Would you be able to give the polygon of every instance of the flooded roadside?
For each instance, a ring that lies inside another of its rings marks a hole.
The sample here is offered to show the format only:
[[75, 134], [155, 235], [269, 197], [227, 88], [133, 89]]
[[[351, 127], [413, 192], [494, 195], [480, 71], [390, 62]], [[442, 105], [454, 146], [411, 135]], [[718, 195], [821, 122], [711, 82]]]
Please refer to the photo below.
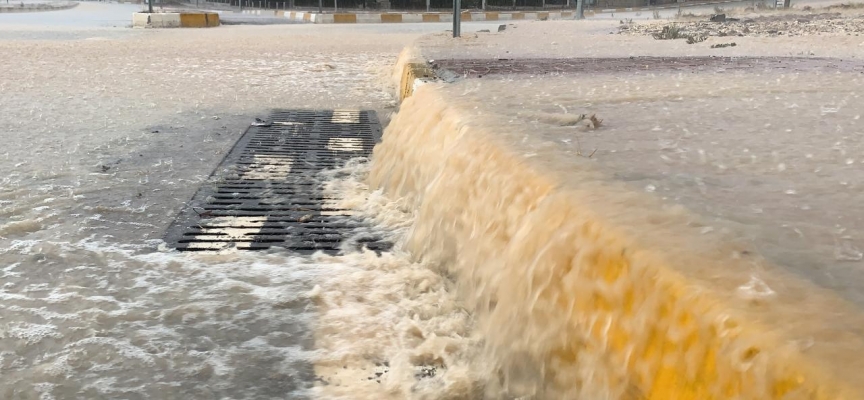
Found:
[[[251, 122], [275, 108], [372, 109], [386, 120], [394, 104], [386, 78], [399, 50], [421, 31], [391, 27], [354, 33], [351, 43], [336, 44], [345, 31], [307, 32], [317, 27], [233, 27], [205, 32], [148, 31], [146, 35], [77, 41], [79, 31], [70, 31], [71, 40], [1, 41], [3, 78], [0, 82], [0, 169], [0, 360], [0, 398], [62, 399], [314, 398], [331, 398], [345, 392], [349, 398], [437, 396], [448, 383], [451, 355], [447, 365], [438, 362], [444, 347], [469, 352], [477, 340], [469, 335], [470, 320], [449, 295], [447, 279], [401, 252], [300, 257], [276, 250], [256, 253], [186, 254], [167, 250], [160, 239], [169, 224]], [[344, 171], [330, 176], [333, 193], [345, 193], [346, 206], [375, 218], [398, 244], [412, 215], [398, 210], [397, 204], [365, 189], [364, 164], [356, 161]], [[387, 362], [389, 371], [369, 380], [364, 368]], [[356, 381], [338, 374], [355, 374]]]

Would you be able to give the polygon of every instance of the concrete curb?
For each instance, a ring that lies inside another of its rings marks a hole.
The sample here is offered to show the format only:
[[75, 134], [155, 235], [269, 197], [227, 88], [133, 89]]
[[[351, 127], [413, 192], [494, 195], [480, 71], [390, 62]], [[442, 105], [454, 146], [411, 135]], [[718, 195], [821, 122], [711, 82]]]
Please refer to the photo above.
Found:
[[[323, 14], [315, 12], [272, 10], [243, 10], [243, 14], [262, 15], [271, 15], [286, 18], [293, 21], [321, 24], [384, 23], [411, 23], [434, 22], [452, 22], [452, 14], [444, 13], [345, 13]], [[576, 16], [574, 11], [560, 11], [558, 12], [463, 12], [462, 21], [500, 21], [523, 20], [553, 20], [572, 19]]]
[[[396, 67], [402, 76], [399, 86], [400, 100], [405, 100], [398, 113], [375, 154], [390, 152], [410, 154], [398, 162], [422, 166], [421, 158], [447, 160], [415, 176], [439, 177], [439, 169], [480, 165], [483, 172], [465, 174], [472, 177], [483, 176], [488, 187], [521, 188], [498, 203], [516, 205], [502, 213], [475, 213], [477, 220], [464, 222], [464, 226], [504, 226], [501, 220], [513, 215], [543, 214], [539, 221], [571, 221], [533, 226], [529, 230], [537, 243], [551, 243], [564, 235], [568, 237], [546, 258], [526, 252], [535, 246], [515, 239], [513, 254], [528, 254], [529, 258], [511, 261], [513, 271], [534, 270], [520, 267], [533, 263], [558, 272], [557, 279], [578, 282], [585, 290], [555, 292], [557, 286], [547, 288], [549, 304], [565, 304], [555, 318], [572, 318], [574, 328], [568, 334], [577, 345], [563, 347], [551, 355], [564, 373], [584, 353], [612, 361], [616, 373], [646, 399], [795, 398], [822, 399], [860, 398], [855, 383], [831, 375], [822, 355], [790, 348], [787, 335], [799, 335], [788, 321], [802, 316], [817, 322], [823, 311], [784, 314], [741, 307], [735, 295], [705, 287], [699, 277], [700, 270], [691, 273], [666, 257], [665, 250], [634, 242], [617, 228], [621, 222], [594, 212], [580, 197], [559, 189], [555, 180], [547, 178], [545, 169], [522, 163], [510, 148], [490, 142], [481, 134], [466, 140], [466, 124], [437, 121], [433, 132], [428, 125], [401, 121], [422, 120], [411, 115], [436, 104], [445, 106], [434, 115], [449, 115], [451, 121], [463, 121], [458, 107], [452, 109], [438, 93], [422, 90], [413, 96], [417, 86], [435, 78], [418, 52], [404, 51]], [[809, 301], [845, 310], [845, 303], [818, 288], [772, 269], [777, 285], [794, 289]], [[449, 204], [437, 195], [453, 191], [453, 197], [469, 204], [476, 182], [447, 182], [446, 190], [436, 180], [411, 183], [425, 192], [415, 198], [431, 198]], [[389, 169], [373, 170], [371, 186], [402, 197], [411, 191], [388, 179]], [[457, 229], [440, 235], [477, 250], [493, 248], [465, 236]], [[687, 258], [747, 272], [746, 262], [724, 264], [705, 252]], [[538, 191], [538, 204], [525, 207], [530, 189], [548, 180], [548, 188]], [[631, 311], [638, 306], [644, 310], [649, 298], [658, 301], [648, 317]], [[495, 259], [494, 254], [479, 254], [477, 259], [461, 260], [466, 265], [477, 265], [480, 259]], [[476, 150], [462, 150], [456, 142], [483, 144]], [[518, 320], [531, 325], [533, 307]], [[591, 249], [591, 257], [578, 258], [580, 247]], [[539, 282], [539, 276], [526, 276], [516, 282]], [[549, 316], [539, 311], [534, 321], [549, 321]], [[740, 367], [757, 358], [759, 368]], [[434, 214], [438, 209], [419, 205], [418, 209]], [[510, 172], [511, 165], [520, 165], [517, 176]], [[857, 341], [852, 353], [864, 348]], [[858, 314], [849, 313], [847, 317], [859, 321]], [[506, 254], [506, 247], [492, 250]], [[620, 383], [609, 381], [610, 390]], [[409, 150], [422, 147], [426, 153]], [[398, 175], [401, 183], [411, 180]], [[578, 259], [580, 269], [570, 262]], [[512, 286], [503, 292], [517, 292]], [[624, 194], [612, 190], [610, 196]], [[519, 222], [528, 225], [535, 219]]]
[[219, 15], [216, 13], [193, 13], [179, 12], [177, 13], [134, 13], [132, 19], [132, 24], [133, 28], [198, 28], [215, 27], [220, 25]]
[[[303, 11], [271, 10], [267, 9], [249, 9], [241, 11], [243, 14], [273, 16], [286, 18], [292, 21], [327, 24], [333, 23], [342, 24], [365, 23], [410, 23], [433, 22], [452, 22], [452, 13], [440, 12], [418, 12], [414, 13], [406, 12], [364, 13], [323, 13]], [[462, 13], [462, 21], [501, 21], [524, 20], [556, 20], [575, 19], [575, 11], [539, 11], [531, 12], [509, 11], [489, 11], [483, 12], [467, 11]], [[613, 14], [617, 12], [631, 12], [648, 11], [679, 8], [678, 4], [648, 7], [637, 7], [591, 10], [584, 11], [585, 16], [593, 16], [599, 14]], [[681, 9], [698, 6], [713, 5], [742, 2], [740, 0], [724, 0], [698, 3], [680, 4]]]
[[430, 82], [436, 80], [436, 76], [426, 63], [411, 62], [406, 64], [403, 69], [402, 76], [400, 83], [399, 94], [399, 100], [400, 102], [411, 96], [418, 87]]
[[56, 11], [70, 9], [78, 6], [78, 2], [70, 2], [62, 5], [46, 4], [38, 4], [24, 5], [23, 7], [17, 6], [14, 7], [0, 6], [0, 13], [13, 13], [36, 12]]

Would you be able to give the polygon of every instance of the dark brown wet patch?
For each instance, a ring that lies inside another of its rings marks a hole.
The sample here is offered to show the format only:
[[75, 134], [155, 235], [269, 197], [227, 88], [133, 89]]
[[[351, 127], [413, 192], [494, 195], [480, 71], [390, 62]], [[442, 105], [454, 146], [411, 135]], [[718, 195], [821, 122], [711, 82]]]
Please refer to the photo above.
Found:
[[627, 58], [577, 58], [555, 59], [546, 58], [528, 59], [449, 59], [429, 61], [435, 71], [446, 71], [464, 78], [482, 78], [488, 76], [527, 75], [603, 74], [626, 73], [637, 74], [647, 72], [682, 72], [686, 73], [750, 71], [805, 72], [817, 71], [830, 72], [857, 72], [864, 73], [864, 63], [859, 60], [849, 60], [829, 58], [793, 57], [631, 57]]

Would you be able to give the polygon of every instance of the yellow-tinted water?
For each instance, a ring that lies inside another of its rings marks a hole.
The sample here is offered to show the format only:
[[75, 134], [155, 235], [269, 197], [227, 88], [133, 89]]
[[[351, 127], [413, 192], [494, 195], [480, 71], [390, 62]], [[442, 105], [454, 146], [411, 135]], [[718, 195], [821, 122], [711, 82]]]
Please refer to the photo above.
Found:
[[[467, 81], [451, 86], [424, 85], [402, 105], [374, 153], [370, 185], [401, 201], [416, 214], [405, 248], [425, 262], [438, 263], [454, 277], [460, 298], [473, 313], [477, 330], [486, 344], [486, 360], [498, 370], [502, 390], [510, 395], [534, 395], [540, 398], [855, 398], [861, 395], [857, 377], [863, 349], [860, 309], [827, 287], [812, 284], [810, 277], [761, 257], [756, 244], [738, 240], [735, 229], [615, 179], [615, 166], [604, 165], [556, 139], [575, 137], [536, 121], [543, 118], [520, 118], [517, 111], [530, 114], [532, 104], [555, 105], [556, 95], [589, 82], [552, 80], [539, 88], [541, 81], [528, 81], [515, 92], [511, 87], [520, 83]], [[603, 116], [609, 125], [632, 114], [618, 116], [610, 105]], [[506, 107], [504, 99], [514, 99], [519, 107]], [[602, 86], [607, 91], [614, 89], [614, 80]], [[660, 119], [675, 119], [673, 110]]]

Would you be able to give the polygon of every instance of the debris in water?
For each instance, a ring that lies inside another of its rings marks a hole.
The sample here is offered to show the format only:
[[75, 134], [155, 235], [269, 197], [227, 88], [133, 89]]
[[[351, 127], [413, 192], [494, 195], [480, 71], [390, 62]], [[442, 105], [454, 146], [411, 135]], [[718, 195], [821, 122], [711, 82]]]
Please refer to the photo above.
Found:
[[749, 300], [761, 300], [774, 295], [776, 293], [763, 281], [755, 276], [751, 276], [750, 280], [745, 284], [739, 287], [738, 290], [739, 295]]
[[864, 260], [864, 253], [851, 243], [851, 241], [847, 238], [842, 238], [836, 241], [834, 254], [837, 261], [860, 261]]
[[437, 372], [437, 368], [433, 366], [421, 366], [419, 372], [415, 374], [415, 378], [418, 379], [431, 378], [435, 377]]

